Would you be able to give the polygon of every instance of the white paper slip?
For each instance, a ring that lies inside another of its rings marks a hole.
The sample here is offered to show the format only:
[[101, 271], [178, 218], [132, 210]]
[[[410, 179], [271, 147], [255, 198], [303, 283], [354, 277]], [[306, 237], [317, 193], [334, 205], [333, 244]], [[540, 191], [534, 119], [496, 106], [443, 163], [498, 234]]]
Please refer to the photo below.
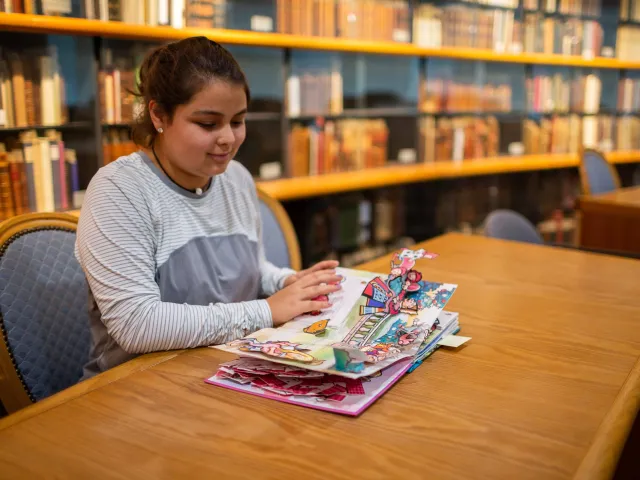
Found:
[[459, 347], [471, 339], [471, 337], [467, 337], [456, 335], [450, 335], [443, 338], [438, 342], [438, 345], [443, 346], [455, 348]]

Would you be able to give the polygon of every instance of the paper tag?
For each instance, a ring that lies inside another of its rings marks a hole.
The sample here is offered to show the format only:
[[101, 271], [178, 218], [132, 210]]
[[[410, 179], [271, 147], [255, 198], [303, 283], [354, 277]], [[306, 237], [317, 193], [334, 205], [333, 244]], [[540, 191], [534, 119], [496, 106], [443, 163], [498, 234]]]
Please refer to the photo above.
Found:
[[612, 58], [614, 57], [615, 53], [614, 49], [612, 47], [606, 46], [608, 47], [602, 47], [601, 52], [601, 54], [603, 57]]
[[582, 56], [583, 59], [592, 60], [594, 59], [594, 54], [593, 50], [590, 49], [588, 50], [583, 51], [583, 55]]
[[510, 44], [510, 52], [514, 54], [521, 54], [523, 50], [523, 47], [521, 43], [514, 43]]
[[392, 37], [393, 41], [398, 42], [408, 42], [409, 40], [409, 32], [406, 30], [394, 29], [392, 33]]
[[50, 156], [52, 161], [58, 161], [60, 158], [60, 152], [58, 143], [52, 143], [50, 146]]
[[273, 20], [271, 17], [258, 15], [251, 16], [251, 29], [255, 31], [269, 32], [273, 32]]
[[509, 144], [508, 149], [509, 154], [513, 156], [518, 156], [523, 155], [525, 150], [522, 142], [513, 142]]
[[471, 337], [467, 337], [456, 335], [449, 335], [441, 339], [438, 343], [438, 345], [443, 346], [454, 348], [458, 348], [459, 347], [471, 339]]
[[72, 4], [71, 0], [42, 0], [42, 8], [46, 16], [51, 12], [63, 14], [72, 14]]
[[416, 153], [415, 149], [409, 148], [403, 148], [405, 149], [400, 149], [398, 153], [398, 162], [403, 164], [414, 163], [416, 162]]
[[6, 112], [3, 108], [1, 111], [0, 109], [0, 126], [6, 126]]
[[267, 180], [275, 179], [280, 177], [282, 172], [281, 164], [278, 162], [271, 162], [260, 165], [259, 172], [260, 179]]
[[600, 142], [600, 150], [604, 151], [605, 152], [611, 152], [613, 149], [613, 143], [611, 139], [605, 139]]

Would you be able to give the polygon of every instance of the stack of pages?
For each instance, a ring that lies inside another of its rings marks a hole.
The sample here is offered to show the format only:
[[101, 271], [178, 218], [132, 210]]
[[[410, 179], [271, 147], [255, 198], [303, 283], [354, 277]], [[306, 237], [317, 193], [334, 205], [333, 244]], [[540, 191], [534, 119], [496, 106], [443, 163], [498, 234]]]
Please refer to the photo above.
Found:
[[414, 267], [416, 259], [437, 257], [422, 250], [415, 251], [404, 249], [393, 256], [389, 275], [339, 268], [338, 273], [341, 277], [342, 289], [329, 297], [332, 305], [330, 310], [309, 312], [279, 327], [260, 330], [248, 336], [214, 348], [238, 354], [240, 358], [220, 365], [216, 374], [204, 381], [211, 384], [288, 403], [349, 415], [359, 415], [406, 373], [414, 369], [441, 344], [459, 330], [458, 314], [442, 310], [456, 289], [456, 285], [425, 281]]

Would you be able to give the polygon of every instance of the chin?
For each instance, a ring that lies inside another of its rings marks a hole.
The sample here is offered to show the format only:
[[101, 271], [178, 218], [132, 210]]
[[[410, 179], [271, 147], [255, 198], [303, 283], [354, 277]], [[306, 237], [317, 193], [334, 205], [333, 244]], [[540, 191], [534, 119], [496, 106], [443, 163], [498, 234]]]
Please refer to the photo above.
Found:
[[223, 162], [225, 163], [213, 164], [209, 164], [207, 170], [207, 174], [208, 176], [212, 176], [219, 175], [223, 173], [227, 170], [229, 163], [230, 162]]

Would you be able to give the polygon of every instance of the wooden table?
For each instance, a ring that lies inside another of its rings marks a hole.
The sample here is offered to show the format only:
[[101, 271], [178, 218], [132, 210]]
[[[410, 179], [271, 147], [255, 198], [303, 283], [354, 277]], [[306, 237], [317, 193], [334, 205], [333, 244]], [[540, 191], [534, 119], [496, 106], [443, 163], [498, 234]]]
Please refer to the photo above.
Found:
[[[209, 348], [160, 354], [142, 364], [126, 364], [98, 377], [94, 384], [76, 386], [0, 422], [0, 478], [33, 478], [53, 475], [70, 478], [268, 478], [278, 479], [381, 478], [586, 479], [609, 478], [640, 403], [640, 291], [637, 283], [640, 264], [633, 260], [457, 235], [446, 235], [422, 245], [441, 256], [418, 264], [427, 279], [460, 284], [447, 309], [460, 312], [462, 333], [474, 338], [459, 350], [440, 349], [413, 373], [408, 375], [358, 418], [350, 418], [263, 399], [204, 384], [203, 379], [215, 373], [218, 363], [232, 356]], [[363, 266], [368, 270], [388, 272], [388, 257]]]
[[618, 190], [604, 194], [581, 196], [578, 201], [578, 209], [580, 221], [579, 233], [578, 237], [580, 246], [587, 248], [623, 253], [640, 254], [640, 187], [632, 187]]

